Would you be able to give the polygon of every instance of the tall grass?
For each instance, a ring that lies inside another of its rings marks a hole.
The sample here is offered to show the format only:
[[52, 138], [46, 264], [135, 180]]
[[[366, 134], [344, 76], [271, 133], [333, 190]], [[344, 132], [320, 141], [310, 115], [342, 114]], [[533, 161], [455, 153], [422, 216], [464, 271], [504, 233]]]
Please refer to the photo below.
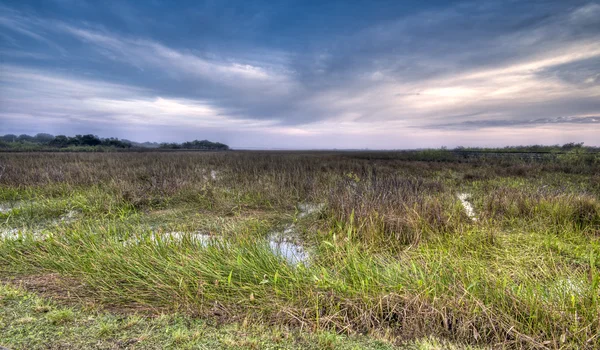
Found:
[[[482, 345], [536, 348], [595, 348], [599, 343], [600, 198], [596, 175], [598, 164], [589, 163], [575, 172], [559, 163], [535, 162], [516, 159], [428, 162], [391, 154], [309, 153], [232, 152], [228, 153], [54, 154], [0, 154], [4, 172], [0, 178], [0, 201], [20, 201], [22, 208], [0, 215], [1, 228], [40, 226], [54, 234], [44, 241], [29, 235], [0, 241], [0, 267], [12, 273], [58, 272], [84, 281], [99, 302], [116, 305], [135, 303], [232, 320], [249, 317], [261, 322], [291, 325], [306, 329], [328, 329], [343, 333], [377, 333], [405, 341], [430, 336]], [[271, 250], [265, 238], [270, 229], [291, 223], [310, 251], [310, 264], [291, 265]], [[192, 227], [186, 222], [202, 216], [200, 228], [225, 237], [204, 244], [187, 237], [180, 240], [161, 238], [149, 223], [155, 215], [174, 227]], [[456, 195], [470, 192], [479, 221], [470, 220]], [[325, 204], [323, 211], [306, 216], [296, 215], [298, 203]], [[79, 221], [64, 222], [55, 219], [69, 211], [77, 212]], [[226, 219], [240, 224], [225, 225]]]

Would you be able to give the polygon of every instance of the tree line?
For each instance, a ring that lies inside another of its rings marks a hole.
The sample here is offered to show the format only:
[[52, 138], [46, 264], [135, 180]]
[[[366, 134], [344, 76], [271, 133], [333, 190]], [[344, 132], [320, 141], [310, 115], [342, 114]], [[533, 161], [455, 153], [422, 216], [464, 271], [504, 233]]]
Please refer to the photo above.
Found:
[[229, 146], [225, 144], [217, 142], [213, 142], [206, 140], [198, 141], [200, 140], [193, 140], [195, 141], [180, 143], [182, 144], [174, 143], [161, 143], [159, 148], [166, 149], [187, 149], [208, 150], [229, 150]]
[[162, 143], [148, 142], [140, 143], [118, 138], [101, 138], [93, 134], [77, 135], [73, 136], [59, 135], [55, 136], [47, 133], [39, 133], [33, 136], [25, 134], [18, 135], [12, 134], [7, 134], [0, 137], [0, 149], [27, 150], [52, 149], [71, 149], [75, 150], [114, 149], [158, 148], [163, 149], [183, 149], [206, 150], [228, 150], [230, 146], [217, 142], [213, 142], [206, 140], [195, 140], [190, 142], [178, 143]]
[[0, 136], [0, 140], [6, 144], [15, 146], [28, 144], [60, 148], [83, 146], [102, 146], [116, 148], [131, 148], [133, 143], [115, 138], [99, 138], [98, 136], [90, 134], [82, 135], [76, 135], [72, 137], [61, 135], [54, 136], [46, 133], [39, 133], [33, 136], [23, 134], [18, 136], [11, 134]]

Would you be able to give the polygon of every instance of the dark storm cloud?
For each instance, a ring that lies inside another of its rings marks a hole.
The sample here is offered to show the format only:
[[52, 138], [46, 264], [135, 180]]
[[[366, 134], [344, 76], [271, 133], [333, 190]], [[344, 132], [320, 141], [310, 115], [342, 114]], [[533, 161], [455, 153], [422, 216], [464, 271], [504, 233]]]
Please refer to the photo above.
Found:
[[[462, 139], [468, 139], [475, 128], [518, 128], [533, 125], [571, 125], [570, 135], [584, 137], [599, 127], [595, 116], [600, 115], [600, 4], [596, 1], [568, 1], [502, 1], [403, 3], [392, 1], [370, 2], [247, 2], [152, 2], [142, 5], [132, 2], [111, 2], [100, 8], [92, 2], [17, 2], [1, 7], [0, 19], [2, 65], [0, 79], [0, 131], [31, 130], [42, 127], [67, 133], [98, 129], [109, 136], [119, 130], [157, 137], [155, 130], [172, 130], [162, 139], [208, 131], [225, 139], [247, 134], [249, 142], [283, 142], [279, 135], [288, 135], [298, 148], [313, 138], [330, 136], [332, 148], [342, 139], [365, 139], [383, 148], [382, 138], [421, 130], [465, 130]], [[552, 140], [555, 132], [538, 135]]]

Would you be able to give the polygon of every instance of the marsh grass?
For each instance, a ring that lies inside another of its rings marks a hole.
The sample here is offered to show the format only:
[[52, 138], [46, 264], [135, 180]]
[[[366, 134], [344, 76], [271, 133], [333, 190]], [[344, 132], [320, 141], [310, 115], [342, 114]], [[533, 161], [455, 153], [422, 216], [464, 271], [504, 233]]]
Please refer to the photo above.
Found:
[[[286, 153], [232, 152], [228, 153], [58, 154], [0, 154], [5, 169], [0, 185], [0, 200], [29, 203], [0, 216], [2, 228], [41, 227], [53, 234], [44, 240], [26, 236], [0, 242], [0, 266], [13, 273], [55, 272], [83, 281], [99, 304], [123, 306], [133, 303], [209, 318], [283, 326], [322, 332], [322, 346], [335, 346], [335, 334], [385, 334], [388, 340], [404, 342], [429, 336], [461, 343], [520, 348], [595, 348], [599, 341], [600, 196], [596, 176], [600, 163], [589, 162], [574, 168], [571, 159], [533, 162], [517, 159], [454, 161], [450, 159], [406, 160], [407, 155], [355, 153]], [[310, 264], [291, 264], [270, 249], [266, 236], [291, 223], [311, 253]], [[190, 239], [167, 239], [168, 232], [202, 232], [219, 237], [206, 244]], [[456, 194], [469, 193], [478, 221], [470, 220]], [[194, 335], [182, 331], [173, 335], [174, 342], [194, 341]], [[310, 204], [321, 208], [310, 215], [299, 215]], [[99, 336], [111, 334], [111, 324], [100, 327]], [[59, 220], [68, 212], [78, 213], [74, 221]]]
[[[48, 302], [36, 295], [14, 287], [0, 285], [0, 344], [11, 349], [46, 349], [50, 348], [71, 349], [107, 349], [132, 348], [155, 349], [321, 349], [328, 344], [337, 349], [392, 349], [392, 345], [364, 337], [343, 337], [331, 332], [305, 333], [283, 327], [257, 324], [213, 324], [188, 315], [161, 314], [154, 317], [142, 316], [134, 314], [126, 315], [72, 308], [52, 302]], [[406, 346], [410, 349], [437, 349], [447, 343], [441, 340], [430, 338], [412, 342]], [[68, 319], [56, 324], [49, 315], [64, 315], [68, 314]]]

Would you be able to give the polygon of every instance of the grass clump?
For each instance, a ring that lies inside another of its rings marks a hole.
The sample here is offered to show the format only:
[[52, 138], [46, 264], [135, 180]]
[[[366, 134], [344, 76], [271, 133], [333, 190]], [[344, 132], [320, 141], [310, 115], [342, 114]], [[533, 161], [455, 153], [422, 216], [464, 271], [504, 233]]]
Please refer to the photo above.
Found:
[[72, 310], [68, 309], [63, 309], [61, 310], [57, 310], [51, 311], [46, 314], [46, 317], [51, 324], [56, 325], [60, 325], [71, 322], [74, 318], [74, 314]]

